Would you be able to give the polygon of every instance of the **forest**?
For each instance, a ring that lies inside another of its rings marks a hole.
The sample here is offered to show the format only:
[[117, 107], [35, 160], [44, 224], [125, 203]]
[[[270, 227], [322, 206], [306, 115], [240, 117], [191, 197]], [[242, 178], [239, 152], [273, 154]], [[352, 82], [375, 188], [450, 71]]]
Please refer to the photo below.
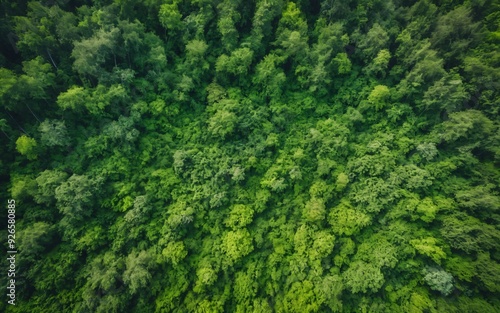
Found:
[[[40, 313], [134, 312], [259, 313], [284, 312], [500, 313], [500, 0], [68, 0], [18, 1], [0, 0], [0, 179], [2, 258], [0, 264], [1, 312]], [[15, 224], [15, 305], [9, 302], [9, 248]], [[15, 200], [15, 222], [7, 215]]]

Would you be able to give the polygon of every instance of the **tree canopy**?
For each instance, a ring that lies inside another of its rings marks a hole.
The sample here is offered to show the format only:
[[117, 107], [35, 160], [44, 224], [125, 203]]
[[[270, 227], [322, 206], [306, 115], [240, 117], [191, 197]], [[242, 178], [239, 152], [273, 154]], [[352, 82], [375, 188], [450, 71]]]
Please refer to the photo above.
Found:
[[[0, 312], [397, 312], [500, 312], [500, 7], [498, 1], [379, 0], [341, 1], [258, 0], [66, 1], [2, 1], [0, 61], [0, 198], [16, 200], [16, 306], [0, 301]], [[6, 212], [0, 222], [2, 233], [10, 231]], [[0, 285], [7, 286], [9, 277], [0, 274]]]

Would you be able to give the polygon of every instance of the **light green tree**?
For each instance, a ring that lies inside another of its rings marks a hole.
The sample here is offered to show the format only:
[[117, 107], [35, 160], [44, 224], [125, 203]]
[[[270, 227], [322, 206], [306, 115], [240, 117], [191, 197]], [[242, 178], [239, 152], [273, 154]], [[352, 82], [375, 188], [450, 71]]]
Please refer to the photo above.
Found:
[[245, 229], [237, 229], [239, 230], [230, 231], [225, 234], [222, 239], [222, 243], [221, 247], [226, 256], [226, 262], [228, 265], [232, 265], [240, 260], [254, 250], [254, 247], [252, 242], [252, 238], [249, 232]]
[[21, 155], [25, 155], [29, 160], [33, 160], [37, 159], [38, 155], [37, 150], [37, 143], [35, 139], [27, 136], [25, 135], [21, 135], [16, 141], [16, 149]]
[[182, 15], [179, 10], [177, 1], [173, 1], [173, 3], [166, 3], [161, 5], [158, 15], [160, 23], [168, 30], [172, 30], [173, 31], [178, 30], [182, 28]]
[[370, 263], [367, 263], [363, 261], [356, 261], [351, 263], [349, 267], [343, 274], [343, 280], [345, 285], [350, 289], [352, 293], [358, 293], [360, 292], [365, 293], [369, 291], [374, 292], [378, 291], [381, 287], [385, 281], [384, 276], [378, 267]]
[[388, 87], [384, 85], [378, 85], [374, 87], [374, 88], [371, 92], [368, 97], [368, 102], [378, 111], [382, 109], [387, 106], [387, 101], [390, 95], [390, 91]]
[[227, 219], [225, 221], [225, 225], [233, 229], [236, 229], [244, 227], [251, 223], [253, 220], [254, 211], [250, 206], [242, 204], [235, 204], [232, 208]]
[[438, 264], [441, 264], [441, 260], [446, 258], [446, 254], [441, 247], [437, 246], [438, 240], [432, 237], [428, 237], [420, 239], [415, 239], [410, 241], [411, 245], [421, 254], [425, 255], [429, 257]]

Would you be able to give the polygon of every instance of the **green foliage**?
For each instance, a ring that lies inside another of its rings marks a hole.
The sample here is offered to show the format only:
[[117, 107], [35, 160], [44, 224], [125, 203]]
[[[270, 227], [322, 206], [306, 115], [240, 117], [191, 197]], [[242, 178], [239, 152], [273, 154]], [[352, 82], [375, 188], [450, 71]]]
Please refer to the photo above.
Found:
[[247, 73], [253, 58], [253, 53], [251, 49], [244, 47], [246, 48], [240, 48], [233, 51], [230, 56], [223, 54], [218, 58], [215, 66], [217, 72], [228, 73], [235, 75], [244, 75]]
[[352, 68], [352, 64], [346, 53], [338, 53], [333, 60], [334, 62], [337, 66], [337, 70], [338, 74], [349, 74]]
[[420, 313], [428, 311], [429, 312], [437, 312], [434, 305], [432, 300], [430, 299], [428, 294], [424, 292], [425, 293], [419, 292], [413, 292], [410, 296], [409, 300], [404, 307], [405, 311], [413, 313]]
[[368, 102], [372, 105], [374, 106], [377, 111], [380, 110], [386, 106], [386, 101], [390, 94], [390, 92], [387, 86], [381, 85], [376, 85], [368, 97]]
[[118, 284], [121, 283], [121, 275], [124, 265], [123, 260], [118, 259], [115, 255], [109, 252], [94, 258], [86, 267], [84, 276], [86, 280], [82, 293], [83, 301], [82, 305], [85, 309], [97, 312], [116, 311], [123, 309], [124, 305], [120, 298], [122, 298], [117, 289]]
[[283, 305], [282, 309], [286, 312], [316, 312], [319, 308], [319, 304], [315, 299], [313, 282], [307, 281], [293, 283], [290, 288], [285, 295], [283, 301]]
[[37, 141], [33, 138], [29, 137], [25, 135], [21, 135], [16, 141], [16, 150], [21, 154], [26, 156], [29, 160], [33, 160], [37, 159], [38, 156], [37, 151]]
[[441, 269], [433, 268], [425, 268], [422, 273], [424, 276], [424, 281], [429, 285], [431, 289], [441, 292], [442, 295], [447, 296], [452, 292], [454, 288], [453, 283], [453, 276], [445, 271]]
[[458, 139], [470, 141], [483, 139], [486, 136], [490, 135], [493, 131], [493, 124], [482, 112], [475, 110], [468, 110], [466, 111], [451, 113], [448, 120], [439, 125], [439, 138], [446, 142], [453, 142], [458, 140]]
[[166, 247], [162, 250], [162, 255], [171, 262], [175, 265], [179, 264], [187, 255], [188, 253], [183, 242], [169, 242]]
[[57, 101], [58, 106], [64, 110], [70, 109], [80, 111], [88, 102], [90, 100], [88, 91], [82, 87], [77, 86], [73, 86], [65, 92], [59, 94]]
[[471, 253], [485, 251], [498, 247], [498, 241], [500, 238], [500, 232], [493, 226], [482, 222], [476, 218], [463, 213], [459, 213], [445, 217], [443, 221], [443, 225], [440, 230], [443, 237], [447, 240], [451, 247], [461, 250], [469, 254]]
[[255, 281], [253, 281], [250, 275], [246, 273], [238, 272], [236, 275], [234, 283], [234, 290], [236, 298], [241, 302], [246, 302], [254, 298], [255, 298], [258, 285]]
[[497, 211], [500, 207], [500, 198], [494, 191], [494, 185], [484, 185], [482, 186], [477, 186], [470, 189], [461, 190], [456, 193], [456, 197], [457, 203], [460, 207], [465, 208], [473, 212], [477, 212], [480, 211], [481, 213], [492, 212]]
[[31, 257], [38, 255], [45, 250], [47, 245], [50, 243], [52, 235], [52, 230], [49, 224], [42, 222], [37, 222], [27, 227], [19, 233], [19, 250], [22, 251], [22, 256], [26, 258]]
[[435, 218], [436, 214], [439, 209], [433, 202], [432, 199], [428, 198], [424, 198], [418, 205], [416, 209], [417, 212], [421, 214], [421, 219], [426, 222], [432, 222]]
[[349, 177], [345, 173], [341, 173], [337, 176], [336, 185], [336, 191], [342, 191], [348, 185], [349, 181]]
[[225, 225], [233, 229], [244, 227], [251, 223], [253, 219], [254, 212], [251, 207], [241, 204], [236, 204], [231, 210], [228, 217], [225, 222]]
[[225, 137], [233, 132], [236, 125], [238, 119], [235, 113], [223, 109], [219, 110], [210, 118], [208, 128], [209, 132], [213, 135], [224, 139]]
[[38, 129], [41, 134], [41, 140], [42, 144], [48, 147], [61, 146], [65, 146], [69, 144], [68, 139], [68, 135], [66, 127], [64, 121], [50, 120], [46, 120], [41, 123]]
[[118, 38], [120, 32], [118, 28], [114, 27], [108, 30], [102, 28], [90, 38], [75, 42], [75, 47], [72, 52], [72, 56], [75, 60], [73, 66], [78, 73], [82, 75], [89, 75], [97, 77], [102, 75], [103, 71], [102, 67], [115, 52], [117, 48]]
[[160, 23], [164, 27], [168, 30], [172, 30], [174, 31], [182, 28], [182, 20], [181, 22], [182, 16], [179, 11], [177, 2], [173, 2], [175, 3], [170, 3], [162, 4], [159, 11], [158, 15]]
[[313, 251], [310, 252], [311, 259], [315, 260], [327, 257], [333, 250], [335, 242], [335, 236], [328, 231], [321, 231], [315, 233], [312, 238], [313, 242]]
[[136, 293], [140, 289], [146, 287], [151, 279], [151, 275], [148, 270], [151, 265], [151, 257], [147, 251], [141, 251], [137, 253], [132, 253], [127, 257], [126, 262], [126, 268], [123, 274], [123, 281], [129, 288], [132, 294]]
[[286, 76], [281, 68], [276, 66], [279, 61], [279, 57], [273, 54], [269, 54], [264, 57], [263, 60], [256, 65], [256, 73], [252, 80], [253, 83], [261, 85], [263, 90], [266, 95], [273, 97], [279, 96], [281, 94], [281, 90], [286, 80]]
[[370, 64], [366, 67], [366, 71], [371, 74], [378, 74], [384, 77], [386, 74], [389, 64], [389, 62], [391, 58], [391, 54], [389, 50], [387, 49], [381, 49], [377, 54], [377, 55]]
[[450, 113], [459, 110], [467, 99], [468, 95], [464, 87], [460, 76], [456, 75], [454, 76], [444, 77], [434, 83], [425, 93], [422, 102], [423, 107], [428, 110], [436, 109], [445, 110]]
[[469, 260], [462, 258], [458, 256], [457, 257], [449, 258], [446, 262], [446, 267], [451, 273], [453, 275], [459, 279], [464, 281], [471, 282], [475, 274], [475, 267], [473, 263]]
[[1, 69], [0, 67], [0, 80], [1, 84], [0, 91], [0, 97], [4, 98], [4, 96], [8, 95], [8, 91], [17, 83], [17, 81], [15, 73], [10, 70], [7, 69], [2, 67]]
[[102, 114], [105, 108], [110, 105], [123, 103], [128, 97], [127, 92], [122, 85], [118, 84], [119, 85], [113, 85], [108, 88], [102, 85], [98, 85], [93, 92], [91, 100], [85, 104], [88, 111], [92, 114]]
[[358, 246], [358, 249], [354, 257], [354, 260], [362, 260], [370, 263], [377, 266], [378, 268], [382, 268], [386, 267], [391, 268], [395, 267], [398, 262], [397, 256], [398, 252], [395, 246], [390, 243], [390, 242], [383, 238], [384, 233], [379, 233], [371, 238], [371, 239], [364, 242]]
[[12, 177], [12, 185], [10, 189], [10, 193], [13, 199], [23, 199], [33, 195], [36, 191], [36, 183], [31, 177], [27, 176], [20, 176], [16, 175]]
[[437, 240], [431, 236], [426, 238], [413, 240], [409, 243], [421, 254], [425, 255], [429, 257], [438, 264], [440, 264], [442, 259], [446, 259], [446, 254], [441, 247], [437, 246]]
[[490, 259], [489, 253], [480, 253], [475, 264], [477, 275], [483, 284], [486, 289], [491, 292], [499, 292], [500, 274], [500, 264], [496, 261]]
[[326, 209], [325, 211], [325, 206], [323, 200], [315, 198], [311, 198], [305, 205], [304, 212], [303, 216], [305, 220], [311, 222], [322, 221], [325, 217]]
[[23, 70], [26, 74], [20, 76], [20, 82], [23, 86], [24, 91], [33, 99], [45, 99], [49, 98], [47, 94], [47, 90], [54, 84], [54, 79], [55, 75], [50, 71], [52, 70], [51, 65], [47, 63], [40, 57], [36, 57], [35, 59], [29, 61], [23, 62]]
[[197, 280], [194, 289], [195, 292], [200, 293], [202, 292], [204, 287], [208, 287], [212, 285], [217, 279], [217, 272], [209, 265], [201, 267], [196, 270]]
[[436, 157], [438, 153], [438, 151], [435, 144], [433, 143], [423, 143], [419, 145], [416, 148], [418, 152], [426, 161], [430, 161]]
[[34, 198], [37, 203], [43, 203], [50, 204], [54, 202], [55, 198], [55, 192], [56, 188], [60, 186], [67, 179], [68, 175], [64, 172], [56, 170], [45, 170], [39, 174], [36, 180], [38, 187], [37, 193], [35, 194]]
[[382, 26], [375, 22], [366, 35], [362, 36], [362, 39], [360, 40], [359, 47], [363, 52], [363, 56], [368, 59], [373, 57], [379, 53], [382, 49], [386, 47], [389, 40], [389, 37], [387, 32]]
[[[0, 312], [464, 312], [491, 313], [500, 311], [500, 214], [500, 114], [500, 17], [496, 1], [325, 1], [241, 0], [145, 1], [117, 0], [10, 3], [2, 7], [3, 46], [0, 61], [0, 193], [16, 202], [16, 275], [16, 306], [0, 302]], [[4, 222], [1, 231], [12, 233], [13, 224]]]
[[471, 14], [470, 9], [465, 6], [457, 6], [451, 11], [439, 18], [436, 28], [431, 39], [434, 46], [442, 46], [450, 43], [452, 44], [446, 47], [447, 53], [445, 54], [447, 58], [457, 57], [463, 53], [473, 41], [477, 39], [478, 35], [478, 24], [473, 22], [470, 16]]
[[350, 236], [355, 234], [365, 227], [371, 224], [371, 220], [369, 216], [359, 211], [354, 208], [350, 204], [346, 202], [341, 202], [338, 206], [334, 208], [330, 211], [328, 220], [331, 225], [333, 230], [335, 234], [342, 235]]
[[74, 174], [55, 189], [55, 197], [57, 201], [57, 206], [60, 212], [64, 214], [69, 220], [76, 220], [80, 221], [91, 215], [92, 211], [91, 205], [93, 201], [93, 195], [96, 191], [99, 185], [99, 181], [92, 179], [87, 176]]
[[384, 276], [378, 267], [366, 262], [362, 261], [356, 261], [351, 263], [349, 267], [343, 274], [344, 284], [349, 288], [352, 293], [357, 293], [361, 292], [365, 293], [369, 291], [375, 292], [381, 288], [385, 281]]
[[232, 231], [227, 232], [222, 238], [222, 243], [221, 247], [227, 258], [226, 261], [229, 265], [231, 265], [238, 261], [243, 257], [249, 254], [254, 249], [251, 236], [247, 229], [239, 229], [238, 230]]

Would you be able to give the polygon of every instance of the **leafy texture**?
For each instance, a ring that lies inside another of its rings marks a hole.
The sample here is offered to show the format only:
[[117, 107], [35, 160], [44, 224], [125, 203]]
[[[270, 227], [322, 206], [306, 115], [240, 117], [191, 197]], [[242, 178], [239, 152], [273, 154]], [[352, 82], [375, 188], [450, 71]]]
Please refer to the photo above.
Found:
[[[16, 201], [16, 306], [0, 301], [0, 312], [236, 312], [240, 313], [295, 312], [460, 312], [500, 313], [500, 18], [498, 1], [376, 0], [260, 0], [60, 1], [2, 1], [0, 31], [0, 198]], [[2, 218], [2, 235], [15, 229]], [[0, 286], [9, 286], [8, 276], [0, 275]]]

